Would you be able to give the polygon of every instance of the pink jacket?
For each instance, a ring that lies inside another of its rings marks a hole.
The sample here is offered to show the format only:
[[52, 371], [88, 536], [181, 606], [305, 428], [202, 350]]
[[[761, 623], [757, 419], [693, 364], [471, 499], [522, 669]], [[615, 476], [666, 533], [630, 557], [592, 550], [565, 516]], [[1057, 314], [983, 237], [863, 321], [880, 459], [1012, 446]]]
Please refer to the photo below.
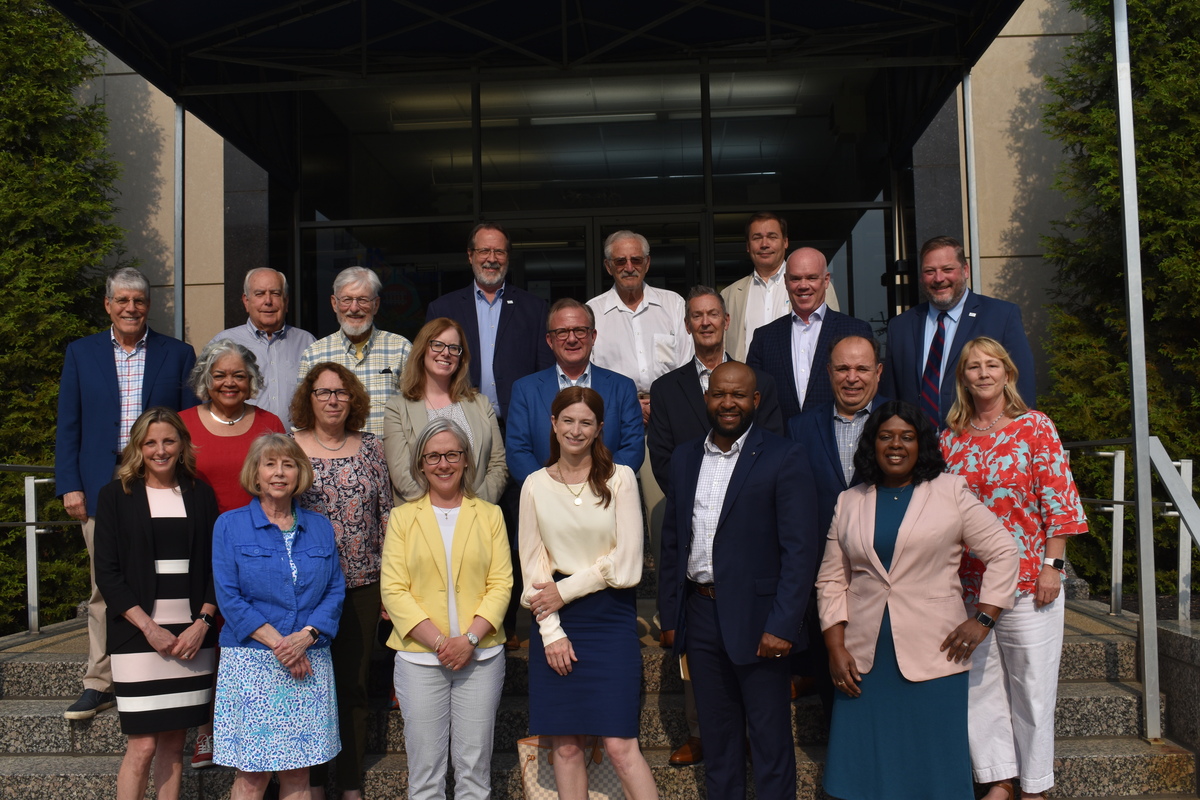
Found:
[[966, 618], [958, 570], [967, 546], [987, 564], [981, 588], [981, 602], [1011, 609], [1015, 597], [1019, 564], [1015, 541], [995, 516], [971, 493], [962, 477], [943, 473], [934, 480], [917, 484], [897, 537], [891, 571], [885, 571], [872, 546], [877, 492], [874, 485], [859, 485], [840, 494], [816, 585], [822, 631], [846, 621], [845, 644], [861, 673], [870, 672], [885, 607], [889, 609], [899, 669], [908, 680], [923, 681], [968, 670], [971, 662], [954, 663], [938, 650], [945, 637]]

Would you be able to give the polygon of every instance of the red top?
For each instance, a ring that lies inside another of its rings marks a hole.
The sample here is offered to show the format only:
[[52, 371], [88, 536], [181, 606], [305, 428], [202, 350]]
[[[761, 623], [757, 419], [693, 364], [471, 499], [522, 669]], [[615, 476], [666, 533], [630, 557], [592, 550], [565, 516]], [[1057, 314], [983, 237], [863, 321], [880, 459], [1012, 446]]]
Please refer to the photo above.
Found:
[[248, 505], [253, 497], [240, 486], [240, 473], [252, 442], [263, 433], [285, 433], [281, 419], [268, 411], [247, 404], [247, 412], [255, 414], [249, 430], [239, 435], [226, 437], [214, 435], [204, 426], [199, 417], [200, 413], [209, 413], [203, 406], [192, 407], [179, 413], [191, 436], [196, 457], [198, 477], [211, 486], [215, 493], [220, 513]]

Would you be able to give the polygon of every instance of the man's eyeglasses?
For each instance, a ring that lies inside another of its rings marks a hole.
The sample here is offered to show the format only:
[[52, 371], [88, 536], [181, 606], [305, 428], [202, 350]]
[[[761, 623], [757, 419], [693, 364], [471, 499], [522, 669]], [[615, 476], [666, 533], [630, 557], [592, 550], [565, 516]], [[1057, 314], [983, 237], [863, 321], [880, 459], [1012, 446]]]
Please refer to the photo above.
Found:
[[509, 253], [506, 249], [488, 248], [474, 248], [472, 252], [482, 257], [486, 260], [494, 257], [498, 261], [505, 261], [508, 257]]
[[377, 298], [373, 297], [337, 297], [336, 299], [340, 308], [349, 308], [357, 304], [359, 307], [368, 307], [372, 305]]
[[440, 353], [446, 350], [451, 356], [458, 357], [462, 355], [464, 349], [462, 345], [454, 344], [448, 344], [438, 340], [429, 340], [429, 346], [430, 350], [435, 353]]
[[462, 458], [465, 452], [461, 450], [456, 450], [443, 453], [434, 452], [422, 454], [421, 458], [425, 466], [434, 467], [444, 458], [448, 464], [457, 464]]
[[573, 334], [577, 339], [582, 340], [588, 336], [592, 329], [589, 327], [577, 327], [573, 328], [561, 328], [548, 330], [548, 333], [558, 341], [565, 341]]
[[609, 263], [618, 268], [622, 268], [629, 264], [638, 269], [645, 264], [649, 257], [642, 256], [632, 256], [630, 257], [618, 257], [609, 260]]
[[337, 389], [319, 388], [312, 391], [313, 396], [320, 402], [327, 403], [331, 398], [335, 398], [341, 402], [348, 402], [351, 396], [349, 391], [345, 389]]

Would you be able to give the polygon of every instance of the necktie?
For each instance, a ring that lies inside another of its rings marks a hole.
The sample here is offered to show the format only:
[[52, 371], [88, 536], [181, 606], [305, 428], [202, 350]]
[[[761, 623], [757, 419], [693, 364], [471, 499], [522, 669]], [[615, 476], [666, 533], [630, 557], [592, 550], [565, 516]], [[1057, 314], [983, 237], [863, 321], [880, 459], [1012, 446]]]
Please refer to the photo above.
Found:
[[941, 367], [945, 344], [945, 320], [948, 312], [941, 311], [937, 319], [937, 327], [929, 349], [928, 358], [922, 375], [920, 403], [920, 409], [930, 421], [936, 430], [941, 428], [941, 415], [939, 409], [941, 374]]

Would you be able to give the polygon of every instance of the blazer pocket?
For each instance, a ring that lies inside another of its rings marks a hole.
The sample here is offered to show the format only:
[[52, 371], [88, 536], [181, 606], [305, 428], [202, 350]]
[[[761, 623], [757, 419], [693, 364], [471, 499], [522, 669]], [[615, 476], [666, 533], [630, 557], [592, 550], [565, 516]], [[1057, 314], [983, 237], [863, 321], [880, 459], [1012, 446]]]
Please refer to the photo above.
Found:
[[755, 593], [760, 596], [773, 595], [777, 592], [778, 578], [761, 578], [754, 581]]
[[962, 602], [962, 597], [961, 593], [956, 593], [954, 594], [944, 595], [925, 597], [924, 602], [932, 604], [937, 604], [953, 602]]

